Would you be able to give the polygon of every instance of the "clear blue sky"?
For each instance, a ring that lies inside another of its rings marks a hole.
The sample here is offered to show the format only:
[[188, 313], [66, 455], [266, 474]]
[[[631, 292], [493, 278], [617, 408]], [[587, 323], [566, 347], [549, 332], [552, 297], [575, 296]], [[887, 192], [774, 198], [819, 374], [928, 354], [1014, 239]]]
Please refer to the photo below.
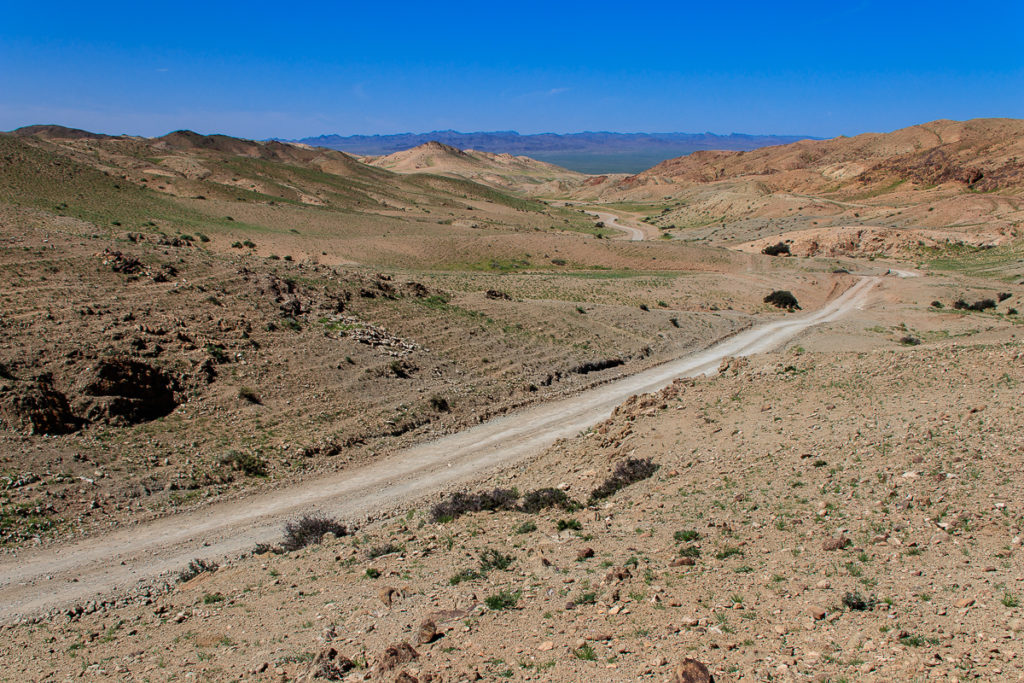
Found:
[[34, 123], [58, 123], [102, 132], [156, 135], [183, 128], [255, 138], [364, 133], [424, 132], [438, 129], [567, 132], [587, 130], [776, 133], [827, 136], [894, 129], [939, 118], [1024, 117], [1024, 1], [981, 2], [795, 2], [518, 2], [432, 2], [154, 3], [136, 2], [5, 3], [0, 21], [0, 131]]

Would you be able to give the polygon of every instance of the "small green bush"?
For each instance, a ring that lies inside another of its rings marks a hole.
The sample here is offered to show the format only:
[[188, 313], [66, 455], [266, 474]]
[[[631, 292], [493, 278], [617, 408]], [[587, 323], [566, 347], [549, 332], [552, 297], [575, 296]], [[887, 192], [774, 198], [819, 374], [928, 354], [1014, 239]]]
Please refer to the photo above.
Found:
[[485, 598], [485, 604], [490, 610], [497, 611], [515, 608], [518, 604], [521, 595], [521, 591], [514, 592], [504, 589], [497, 593]]

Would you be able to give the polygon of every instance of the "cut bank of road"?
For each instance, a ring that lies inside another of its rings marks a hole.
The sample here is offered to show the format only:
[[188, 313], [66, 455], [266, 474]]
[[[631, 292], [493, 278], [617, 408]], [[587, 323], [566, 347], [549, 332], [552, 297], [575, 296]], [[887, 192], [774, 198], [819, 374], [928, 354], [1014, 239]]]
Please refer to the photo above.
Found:
[[450, 484], [463, 482], [542, 451], [558, 439], [571, 436], [603, 420], [630, 395], [658, 391], [676, 378], [715, 374], [723, 358], [770, 351], [811, 326], [835, 320], [862, 306], [879, 278], [866, 277], [815, 313], [783, 318], [744, 331], [705, 350], [565, 398], [509, 414], [447, 437], [409, 448], [372, 465], [176, 515], [51, 548], [22, 550], [0, 561], [0, 623], [128, 590], [139, 582], [155, 580], [164, 573], [180, 571], [192, 558], [219, 559], [249, 551], [257, 544], [277, 541], [283, 522], [312, 509], [340, 519], [359, 519], [410, 504]]

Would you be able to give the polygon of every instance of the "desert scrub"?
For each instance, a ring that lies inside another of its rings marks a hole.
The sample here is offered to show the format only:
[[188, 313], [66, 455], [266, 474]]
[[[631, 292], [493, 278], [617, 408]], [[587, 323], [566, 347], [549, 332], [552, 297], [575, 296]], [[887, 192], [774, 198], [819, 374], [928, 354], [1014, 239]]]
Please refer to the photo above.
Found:
[[475, 493], [458, 492], [451, 494], [447, 500], [435, 504], [431, 509], [431, 518], [433, 522], [438, 523], [448, 522], [470, 512], [509, 510], [513, 509], [519, 497], [517, 489], [508, 489], [496, 488], [490, 491]]
[[203, 573], [211, 573], [217, 571], [219, 565], [214, 562], [196, 558], [191, 560], [187, 567], [180, 572], [178, 578], [179, 582], [183, 583], [188, 581]]
[[376, 559], [376, 558], [388, 555], [401, 553], [405, 550], [402, 546], [391, 543], [387, 543], [382, 545], [371, 547], [367, 552], [367, 557], [370, 559]]
[[449, 584], [453, 586], [457, 585], [465, 581], [475, 580], [483, 577], [484, 576], [477, 571], [472, 569], [464, 569], [449, 577]]
[[791, 311], [801, 309], [795, 296], [787, 290], [777, 290], [770, 293], [764, 297], [763, 302], [769, 304], [773, 305], [778, 308], [782, 308]]
[[521, 595], [521, 591], [511, 591], [504, 589], [497, 593], [485, 598], [485, 604], [490, 610], [497, 611], [515, 608], [518, 604]]
[[657, 471], [658, 467], [650, 458], [643, 459], [627, 458], [617, 464], [611, 476], [599, 486], [592, 491], [590, 498], [591, 504], [598, 500], [609, 497], [629, 485], [650, 477]]
[[575, 519], [570, 518], [568, 519], [559, 519], [556, 525], [558, 531], [570, 530], [574, 530], [578, 531], [582, 529], [581, 523]]
[[556, 488], [549, 487], [529, 491], [523, 498], [519, 508], [522, 512], [537, 513], [544, 509], [552, 507], [558, 507], [564, 510], [578, 509], [579, 505], [570, 499], [564, 491]]
[[221, 465], [229, 467], [248, 476], [255, 477], [267, 477], [266, 463], [261, 457], [252, 453], [232, 450], [220, 457], [219, 461]]
[[337, 537], [346, 536], [348, 532], [347, 527], [336, 520], [319, 515], [306, 515], [297, 520], [286, 523], [284, 530], [284, 539], [281, 544], [283, 551], [294, 551], [310, 545], [320, 543], [324, 534], [331, 533]]
[[505, 570], [513, 563], [515, 559], [513, 555], [506, 555], [495, 549], [487, 548], [480, 554], [480, 563], [481, 571], [486, 573], [492, 570]]

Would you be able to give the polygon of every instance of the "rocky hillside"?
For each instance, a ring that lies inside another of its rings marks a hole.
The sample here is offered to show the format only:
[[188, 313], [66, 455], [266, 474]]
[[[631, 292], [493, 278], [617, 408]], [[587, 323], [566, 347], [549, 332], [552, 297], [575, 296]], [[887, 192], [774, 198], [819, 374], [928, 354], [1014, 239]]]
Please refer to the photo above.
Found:
[[952, 183], [980, 192], [1010, 189], [1021, 190], [1024, 185], [1024, 121], [1015, 119], [977, 119], [964, 122], [940, 120], [884, 134], [865, 134], [850, 138], [843, 137], [827, 140], [808, 140], [746, 152], [704, 151], [664, 162], [624, 181], [622, 185], [641, 184], [665, 177], [674, 182], [704, 183], [742, 178], [756, 178], [773, 190], [858, 192], [882, 184], [905, 183], [920, 187]]

